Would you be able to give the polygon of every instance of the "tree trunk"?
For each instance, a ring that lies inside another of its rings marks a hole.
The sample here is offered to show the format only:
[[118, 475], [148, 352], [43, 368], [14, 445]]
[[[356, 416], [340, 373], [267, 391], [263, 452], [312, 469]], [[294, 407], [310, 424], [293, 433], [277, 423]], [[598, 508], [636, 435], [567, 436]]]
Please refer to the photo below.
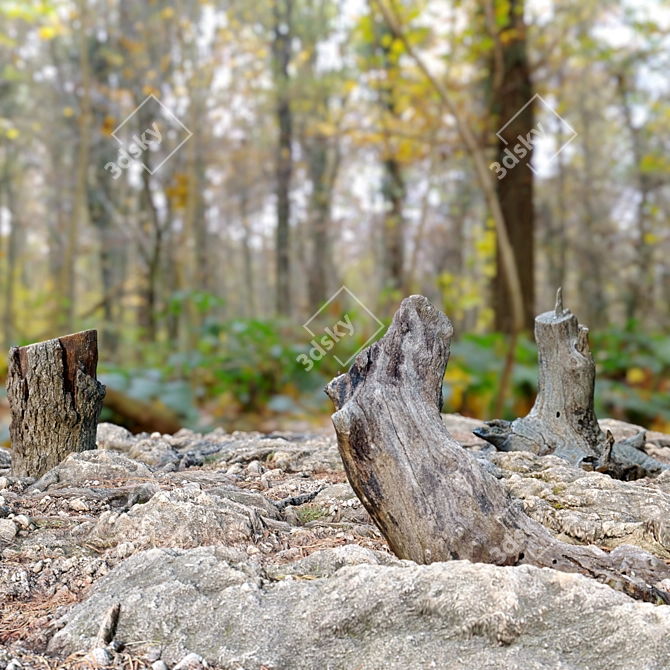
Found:
[[[143, 171], [142, 175], [143, 183], [143, 188], [141, 201], [150, 221], [150, 233], [147, 237], [146, 247], [140, 242], [140, 251], [146, 264], [146, 273], [145, 284], [142, 291], [143, 303], [139, 310], [138, 321], [143, 330], [142, 337], [149, 342], [156, 342], [158, 331], [158, 322], [157, 318], [158, 306], [158, 294], [163, 246], [163, 238], [164, 228], [160, 221], [158, 211], [154, 202], [151, 186], [151, 177], [147, 171]], [[148, 123], [143, 127], [149, 127]]]
[[644, 167], [645, 150], [643, 128], [635, 125], [633, 121], [633, 103], [635, 91], [629, 91], [627, 72], [621, 72], [617, 76], [619, 94], [621, 98], [622, 109], [627, 128], [631, 136], [636, 179], [639, 198], [636, 210], [636, 222], [637, 234], [634, 246], [636, 257], [634, 262], [635, 272], [626, 297], [626, 317], [629, 321], [634, 319], [639, 315], [646, 315], [653, 300], [653, 247], [648, 241], [653, 232], [649, 219], [650, 201], [653, 185], [651, 175]]
[[178, 432], [183, 426], [174, 412], [160, 403], [142, 401], [128, 396], [109, 387], [106, 391], [104, 406], [114, 414], [113, 422], [122, 425], [133, 433], [146, 432], [152, 433], [156, 431], [165, 434], [172, 434]]
[[412, 296], [404, 300], [384, 338], [359, 354], [349, 372], [334, 379], [325, 390], [338, 410], [333, 417], [340, 453], [351, 485], [398, 557], [422, 563], [459, 559], [507, 565], [529, 564], [590, 575], [635, 597], [654, 602], [670, 602], [670, 595], [657, 583], [670, 575], [670, 568], [661, 561], [634, 547], [620, 547], [609, 555], [592, 546], [575, 546], [556, 541], [548, 530], [524, 514], [521, 504], [511, 498], [503, 484], [487, 471], [488, 462], [480, 462], [452, 439], [441, 418], [442, 382], [448, 359], [453, 328], [448, 318], [421, 296]]
[[7, 244], [7, 250], [6, 254], [7, 264], [5, 283], [4, 289], [5, 297], [3, 320], [4, 341], [6, 346], [11, 346], [15, 336], [15, 314], [14, 301], [16, 285], [17, 263], [19, 254], [18, 245], [19, 230], [18, 211], [15, 205], [13, 175], [10, 166], [10, 162], [13, 158], [13, 153], [7, 149], [5, 167], [5, 183], [6, 203], [10, 216], [10, 229]]
[[276, 310], [278, 315], [287, 316], [290, 311], [290, 254], [289, 237], [290, 213], [290, 185], [292, 170], [292, 118], [288, 88], [289, 80], [288, 68], [291, 54], [291, 20], [292, 0], [277, 0], [274, 5], [274, 14], [275, 18], [273, 48], [275, 85], [277, 89], [277, 98], [276, 111], [279, 130], [276, 163], [277, 195], [276, 269]]
[[[499, 86], [494, 89], [492, 111], [500, 127], [509, 123], [500, 134], [497, 162], [507, 167], [505, 176], [496, 180], [498, 196], [505, 223], [514, 252], [523, 300], [524, 327], [532, 330], [535, 314], [534, 297], [534, 232], [533, 173], [529, 168], [532, 152], [521, 158], [517, 158], [517, 164], [510, 163], [509, 153], [518, 142], [517, 137], [521, 135], [526, 136], [534, 126], [533, 104], [520, 111], [531, 99], [533, 94], [527, 52], [523, 0], [510, 0], [504, 24], [500, 29], [508, 38], [501, 41], [503, 67]], [[498, 245], [494, 298], [495, 302], [495, 326], [497, 330], [509, 333], [513, 330], [510, 288], [505, 275], [500, 249]]]
[[535, 321], [535, 337], [538, 347], [539, 368], [538, 375], [538, 394], [534, 405], [528, 415], [511, 423], [499, 420], [488, 422], [486, 427], [474, 430], [475, 434], [492, 443], [499, 451], [529, 451], [541, 456], [551, 454], [565, 459], [574, 465], [591, 469], [596, 468], [618, 478], [635, 479], [646, 474], [657, 474], [670, 467], [654, 460], [640, 450], [645, 444], [644, 433], [611, 446], [597, 421], [594, 409], [594, 396], [596, 371], [595, 362], [589, 348], [588, 331], [569, 310], [563, 308], [562, 297], [559, 288], [555, 310], [539, 315]]
[[95, 379], [98, 358], [97, 331], [90, 330], [20, 348], [14, 347], [10, 350], [8, 364], [7, 391], [12, 420], [10, 428], [12, 447], [12, 475], [39, 477], [60, 463], [68, 454], [96, 448], [96, 430], [106, 388]]
[[248, 194], [249, 189], [247, 180], [245, 179], [240, 187], [240, 215], [243, 228], [243, 235], [242, 242], [243, 254], [244, 292], [246, 297], [243, 308], [246, 318], [251, 319], [256, 318], [257, 314], [254, 284], [253, 261], [251, 245], [251, 226], [248, 213]]
[[80, 14], [79, 45], [79, 63], [81, 71], [81, 87], [82, 91], [78, 132], [79, 144], [77, 155], [77, 164], [75, 190], [64, 248], [64, 255], [60, 280], [58, 285], [59, 297], [57, 319], [60, 329], [71, 330], [74, 326], [75, 304], [75, 268], [78, 256], [79, 234], [88, 218], [88, 196], [87, 183], [92, 114], [91, 109], [91, 73], [89, 59], [89, 42], [90, 14], [85, 1], [80, 1], [78, 7]]
[[[106, 353], [108, 359], [114, 359], [117, 353], [120, 341], [118, 307], [119, 299], [124, 293], [123, 278], [125, 263], [123, 257], [126, 245], [119, 242], [121, 233], [115, 224], [115, 198], [108, 172], [104, 170], [104, 165], [115, 158], [114, 151], [99, 141], [92, 149], [96, 157], [97, 166], [94, 183], [89, 185], [88, 197], [90, 222], [99, 233], [99, 248], [98, 255], [103, 296], [101, 301], [84, 315], [80, 315], [79, 319], [85, 319], [102, 307], [104, 315], [101, 336], [101, 347]], [[104, 120], [103, 111], [97, 111], [94, 119], [95, 123], [103, 124]]]
[[405, 283], [404, 265], [405, 223], [403, 210], [406, 196], [406, 187], [401, 164], [397, 157], [397, 148], [393, 142], [390, 130], [391, 124], [400, 120], [397, 109], [398, 95], [396, 88], [396, 83], [400, 77], [398, 54], [392, 50], [392, 29], [383, 25], [381, 32], [377, 34], [377, 47], [381, 52], [381, 63], [384, 73], [384, 80], [379, 89], [379, 101], [383, 111], [382, 124], [382, 132], [384, 137], [383, 174], [381, 189], [385, 209], [382, 232], [382, 292], [388, 294], [384, 302], [391, 305], [394, 301], [393, 294], [403, 290]]
[[329, 179], [328, 168], [328, 138], [318, 132], [306, 149], [309, 163], [309, 173], [312, 186], [309, 215], [309, 227], [311, 243], [311, 257], [308, 270], [309, 274], [308, 293], [310, 314], [316, 313], [327, 300], [328, 280], [328, 267], [330, 260], [328, 230], [329, 223], [332, 191], [332, 183]]
[[404, 269], [405, 221], [403, 213], [403, 209], [406, 193], [405, 185], [400, 164], [395, 158], [391, 157], [384, 160], [384, 176], [382, 190], [386, 206], [383, 234], [384, 246], [384, 260], [383, 264], [384, 272], [384, 290], [399, 291], [404, 287]]
[[596, 148], [597, 128], [594, 127], [597, 115], [594, 109], [588, 107], [586, 92], [584, 89], [577, 97], [577, 107], [582, 127], [580, 135], [583, 158], [583, 172], [578, 178], [581, 190], [575, 196], [575, 201], [583, 204], [583, 215], [579, 226], [580, 234], [578, 244], [579, 281], [578, 290], [588, 321], [592, 328], [597, 329], [605, 326], [608, 321], [608, 306], [605, 293], [606, 279], [609, 274], [602, 252], [601, 241], [605, 233], [602, 221], [609, 217], [609, 209], [606, 214], [598, 205], [598, 183], [601, 176], [595, 171], [599, 157]]

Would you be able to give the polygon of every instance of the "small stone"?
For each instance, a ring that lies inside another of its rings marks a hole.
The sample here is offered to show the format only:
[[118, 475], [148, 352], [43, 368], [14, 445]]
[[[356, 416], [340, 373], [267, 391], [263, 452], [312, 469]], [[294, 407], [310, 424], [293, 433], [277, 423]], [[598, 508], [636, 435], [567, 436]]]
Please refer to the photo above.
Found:
[[287, 505], [284, 509], [284, 517], [287, 523], [293, 526], [301, 526], [302, 524], [298, 516], [296, 509], [292, 505]]
[[154, 662], [153, 662], [151, 666], [152, 670], [168, 670], [168, 666], [167, 665], [164, 661], [159, 659]]
[[89, 656], [97, 667], [101, 667], [111, 665], [114, 660], [112, 653], [108, 650], [99, 646], [90, 652]]
[[32, 570], [34, 574], [38, 574], [42, 571], [43, 567], [43, 561], [39, 561], [33, 566]]
[[69, 502], [69, 508], [74, 511], [83, 512], [88, 511], [89, 507], [87, 503], [83, 500], [79, 498], [75, 498]]
[[13, 541], [17, 534], [18, 530], [17, 526], [12, 520], [4, 519], [0, 519], [0, 540], [8, 543]]
[[134, 553], [135, 547], [132, 542], [125, 542], [119, 544], [116, 549], [116, 552], [119, 558], [126, 558]]
[[162, 652], [162, 647], [154, 645], [148, 647], [143, 657], [146, 662], [153, 664], [161, 658]]
[[235, 463], [229, 467], [226, 474], [230, 475], [237, 474], [241, 473], [243, 468], [242, 467], [239, 463]]
[[191, 653], [186, 656], [175, 666], [173, 670], [200, 670], [208, 667], [206, 660], [201, 656], [195, 653]]
[[69, 558], [55, 564], [57, 568], [59, 568], [64, 573], [68, 572], [73, 569], [76, 565], [76, 558]]
[[179, 464], [178, 468], [180, 471], [188, 468], [195, 467], [200, 467], [204, 465], [204, 458], [201, 452], [197, 451], [188, 451], [182, 458]]
[[259, 461], [255, 460], [250, 462], [247, 467], [247, 471], [250, 475], [254, 476], [258, 476], [262, 475], [262, 467], [259, 462]]
[[28, 529], [30, 527], [31, 521], [26, 515], [21, 514], [14, 517], [14, 522], [24, 529]]
[[291, 461], [291, 455], [286, 452], [276, 451], [268, 460], [272, 463], [275, 468], [279, 468], [285, 471], [289, 468]]
[[261, 553], [259, 549], [253, 545], [249, 545], [246, 551], [249, 556], [250, 556]]
[[10, 479], [4, 476], [3, 476], [1, 477], [0, 478], [0, 490], [3, 490], [7, 488], [11, 485]]
[[270, 483], [268, 479], [265, 474], [260, 478], [260, 482], [261, 488], [262, 490], [266, 490], [270, 488]]
[[152, 440], [158, 440], [162, 438], [162, 434], [159, 432], [153, 432], [150, 437], [151, 437]]
[[6, 670], [19, 670], [23, 667], [19, 660], [17, 659], [13, 659], [6, 665]]

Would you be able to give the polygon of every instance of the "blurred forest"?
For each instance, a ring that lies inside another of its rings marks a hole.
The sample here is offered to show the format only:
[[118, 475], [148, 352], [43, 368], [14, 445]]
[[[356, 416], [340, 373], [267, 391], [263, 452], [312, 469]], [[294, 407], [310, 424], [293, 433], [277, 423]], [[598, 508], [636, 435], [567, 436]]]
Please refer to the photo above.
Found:
[[[670, 433], [670, 3], [664, 0], [294, 0], [0, 0], [0, 338], [2, 350], [88, 328], [98, 328], [101, 354], [99, 376], [111, 391], [105, 417], [145, 430], [179, 425], [271, 430], [326, 420], [330, 406], [321, 388], [342, 366], [326, 355], [308, 372], [295, 359], [313, 346], [303, 326], [344, 284], [387, 325], [403, 296], [421, 292], [450, 317], [457, 331], [445, 383], [445, 410], [485, 418], [524, 415], [536, 392], [537, 354], [532, 337], [533, 317], [553, 308], [557, 288], [562, 285], [565, 304], [589, 327], [598, 368], [597, 411]], [[190, 132], [170, 131], [139, 159], [115, 175], [109, 164], [119, 162], [118, 126], [139, 134], [152, 125], [141, 105], [152, 93]], [[505, 128], [524, 134], [539, 120], [550, 133], [532, 152], [533, 166], [518, 165], [499, 180], [489, 164], [505, 160]], [[352, 355], [376, 330], [360, 329], [342, 345]], [[339, 297], [325, 309], [337, 319], [344, 309]], [[511, 345], [516, 365], [504, 364]]]

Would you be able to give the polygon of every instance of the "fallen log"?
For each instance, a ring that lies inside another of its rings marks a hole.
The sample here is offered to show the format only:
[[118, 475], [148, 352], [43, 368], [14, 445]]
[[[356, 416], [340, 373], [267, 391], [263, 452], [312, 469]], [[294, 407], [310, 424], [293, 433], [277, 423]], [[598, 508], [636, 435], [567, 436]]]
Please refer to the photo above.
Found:
[[138, 400], [130, 397], [116, 390], [107, 387], [107, 394], [105, 398], [104, 407], [108, 409], [114, 413], [114, 422], [125, 427], [133, 433], [146, 432], [152, 433], [157, 431], [163, 434], [174, 434], [182, 428], [182, 424], [174, 412], [165, 406], [155, 403]]
[[22, 477], [30, 476], [38, 478], [64, 460], [68, 454], [96, 448], [96, 429], [105, 394], [105, 387], [96, 380], [96, 371], [98, 359], [97, 331], [90, 330], [10, 350], [8, 360], [7, 391], [11, 414], [10, 434], [12, 446], [12, 475]]
[[670, 578], [670, 569], [664, 562], [633, 546], [620, 547], [608, 554], [594, 546], [576, 546], [557, 541], [546, 528], [526, 516], [519, 501], [512, 499], [502, 483], [488, 472], [486, 465], [454, 441], [441, 419], [442, 383], [448, 361], [453, 328], [448, 318], [421, 296], [412, 296], [404, 300], [384, 338], [359, 354], [348, 373], [334, 378], [325, 389], [337, 409], [333, 417], [340, 452], [350, 484], [398, 557], [421, 563], [459, 559], [503, 565], [527, 564], [586, 574], [636, 598], [659, 603], [670, 603], [670, 594], [660, 581]]
[[525, 417], [514, 421], [494, 420], [473, 431], [478, 436], [490, 442], [500, 451], [529, 451], [538, 455], [553, 454], [586, 469], [597, 469], [616, 478], [630, 480], [649, 475], [656, 475], [670, 467], [644, 454], [645, 432], [614, 444], [599, 426], [594, 409], [594, 395], [596, 372], [595, 362], [589, 347], [588, 328], [579, 324], [575, 315], [563, 307], [562, 296], [559, 288], [555, 309], [538, 316], [535, 321], [535, 337], [538, 348], [538, 395], [530, 413]]

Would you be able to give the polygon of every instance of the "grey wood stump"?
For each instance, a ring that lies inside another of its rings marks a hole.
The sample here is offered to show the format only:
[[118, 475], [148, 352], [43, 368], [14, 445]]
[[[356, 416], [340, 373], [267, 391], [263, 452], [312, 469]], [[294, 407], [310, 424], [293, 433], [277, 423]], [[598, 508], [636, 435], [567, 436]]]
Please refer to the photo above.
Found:
[[670, 594], [660, 581], [670, 578], [670, 567], [650, 554], [633, 546], [621, 546], [608, 554], [594, 546], [575, 546], [555, 539], [546, 528], [526, 515], [520, 502], [512, 498], [503, 484], [490, 472], [492, 464], [465, 450], [449, 433], [441, 417], [443, 379], [448, 361], [453, 330], [450, 320], [421, 296], [411, 296], [403, 301], [384, 337], [359, 354], [347, 374], [339, 375], [325, 387], [337, 410], [332, 417], [345, 470], [353, 489], [398, 557], [422, 563], [460, 559], [504, 565], [528, 564], [587, 575], [639, 599], [670, 604]]
[[473, 431], [478, 436], [490, 442], [500, 451], [527, 451], [540, 455], [553, 454], [585, 469], [598, 470], [616, 478], [629, 480], [651, 475], [657, 475], [670, 467], [648, 456], [644, 451], [646, 434], [642, 433], [617, 443], [600, 429], [594, 409], [596, 366], [589, 345], [588, 328], [578, 323], [576, 316], [563, 307], [562, 294], [558, 289], [555, 310], [538, 315], [535, 321], [535, 338], [537, 343], [539, 368], [537, 398], [529, 414], [512, 422], [496, 419]]

